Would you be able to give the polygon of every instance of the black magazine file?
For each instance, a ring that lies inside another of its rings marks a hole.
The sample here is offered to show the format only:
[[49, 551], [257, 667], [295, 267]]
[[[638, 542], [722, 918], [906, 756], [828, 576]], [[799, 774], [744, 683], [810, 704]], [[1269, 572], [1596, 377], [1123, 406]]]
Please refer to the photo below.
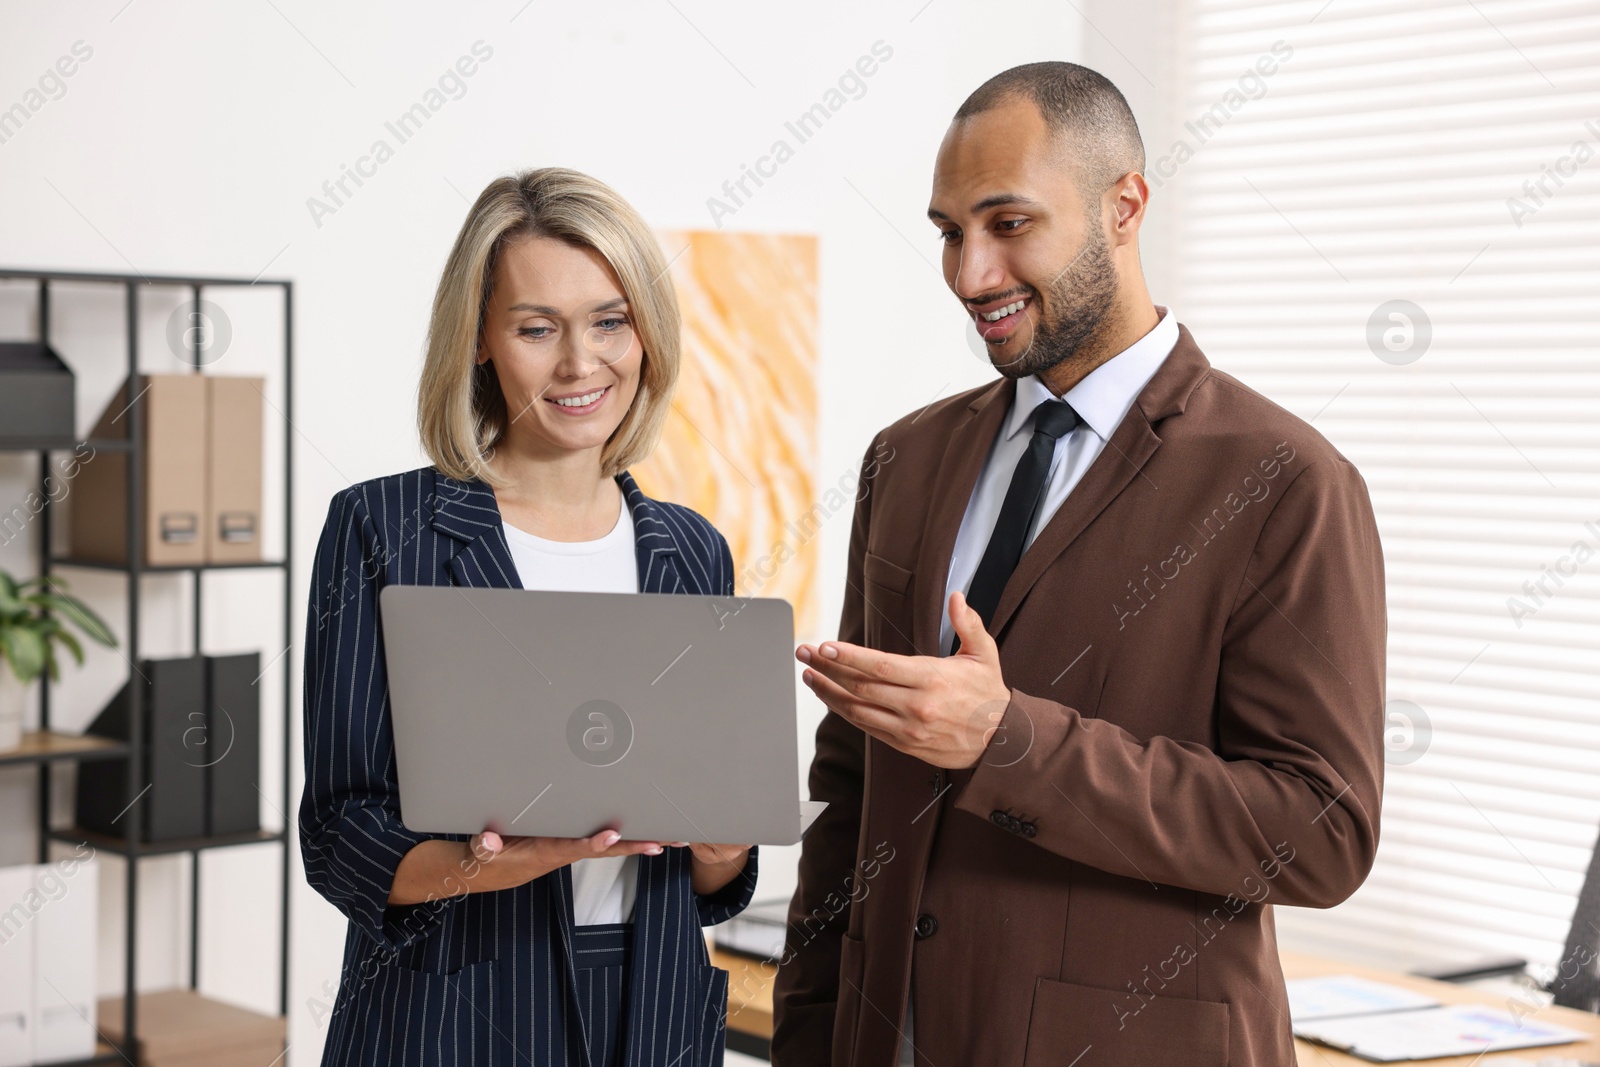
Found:
[[41, 342], [0, 342], [0, 448], [71, 447], [75, 442], [75, 378], [71, 370], [51, 348]]
[[[124, 685], [85, 731], [89, 734], [127, 742], [129, 731], [129, 685], [143, 686], [146, 730], [142, 751], [130, 760], [83, 763], [78, 769], [76, 822], [87, 830], [121, 837], [127, 818], [137, 819], [136, 839], [146, 844], [218, 834], [251, 833], [259, 829], [258, 777], [260, 752], [259, 653], [224, 656], [199, 656], [141, 660], [139, 674]], [[126, 773], [134, 767], [138, 799], [129, 807]]]

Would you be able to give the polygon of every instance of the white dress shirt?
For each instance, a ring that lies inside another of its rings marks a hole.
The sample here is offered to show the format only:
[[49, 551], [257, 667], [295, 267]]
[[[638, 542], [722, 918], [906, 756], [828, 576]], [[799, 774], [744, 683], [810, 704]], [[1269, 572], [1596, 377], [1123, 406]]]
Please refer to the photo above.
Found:
[[[1024, 543], [1024, 550], [1042, 530], [1097, 457], [1142, 390], [1176, 344], [1179, 334], [1175, 316], [1165, 306], [1155, 305], [1161, 320], [1147, 334], [1091, 372], [1059, 398], [1069, 403], [1079, 416], [1080, 424], [1057, 440], [1042, 501]], [[1015, 399], [996, 438], [965, 511], [951, 559], [941, 611], [940, 654], [949, 654], [954, 635], [948, 616], [948, 598], [954, 590], [968, 591], [997, 521], [1015, 469], [1033, 436], [1030, 416], [1039, 403], [1056, 398], [1036, 375], [1017, 380]]]
[[[523, 589], [638, 593], [637, 563], [632, 515], [624, 501], [613, 530], [598, 539], [579, 542], [551, 541], [502, 522], [502, 525]], [[631, 922], [637, 883], [638, 856], [584, 858], [571, 863], [575, 925]]]

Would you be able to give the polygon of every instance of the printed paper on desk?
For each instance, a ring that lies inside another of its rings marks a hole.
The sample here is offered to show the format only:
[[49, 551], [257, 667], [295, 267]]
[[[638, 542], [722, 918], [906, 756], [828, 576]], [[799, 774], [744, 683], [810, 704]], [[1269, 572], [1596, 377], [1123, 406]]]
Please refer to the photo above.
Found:
[[1349, 975], [1332, 975], [1291, 980], [1286, 983], [1288, 994], [1291, 1020], [1295, 1023], [1331, 1018], [1434, 1007], [1438, 1006], [1438, 1001], [1426, 995], [1398, 986]]
[[1589, 1034], [1526, 1017], [1518, 1018], [1506, 1010], [1474, 1005], [1453, 1006], [1367, 1015], [1294, 1024], [1295, 1035], [1331, 1046], [1375, 1062], [1390, 1062], [1553, 1045], [1588, 1040]]

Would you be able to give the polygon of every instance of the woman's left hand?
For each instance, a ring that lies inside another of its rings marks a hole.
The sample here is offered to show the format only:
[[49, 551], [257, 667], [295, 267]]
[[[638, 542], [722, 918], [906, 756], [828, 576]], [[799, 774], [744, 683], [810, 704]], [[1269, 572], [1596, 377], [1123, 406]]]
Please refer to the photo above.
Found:
[[689, 847], [693, 858], [691, 879], [695, 893], [706, 895], [715, 892], [733, 880], [743, 870], [751, 845], [701, 843], [690, 843], [678, 843]]

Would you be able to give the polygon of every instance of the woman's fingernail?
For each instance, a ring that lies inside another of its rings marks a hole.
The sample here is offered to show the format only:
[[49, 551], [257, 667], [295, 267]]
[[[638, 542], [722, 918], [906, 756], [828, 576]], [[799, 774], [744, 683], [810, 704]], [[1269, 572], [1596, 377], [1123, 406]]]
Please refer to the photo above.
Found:
[[823, 645], [820, 650], [822, 655], [831, 659], [836, 659], [838, 654], [836, 647], [829, 645]]
[[811, 653], [809, 649], [802, 645], [797, 651], [797, 657], [803, 662], [809, 663], [811, 659]]
[[645, 854], [650, 855], [657, 855], [662, 853], [663, 849], [658, 845], [652, 845], [645, 849]]
[[620, 834], [614, 831], [606, 834], [602, 840], [604, 847], [610, 847], [620, 840]]

